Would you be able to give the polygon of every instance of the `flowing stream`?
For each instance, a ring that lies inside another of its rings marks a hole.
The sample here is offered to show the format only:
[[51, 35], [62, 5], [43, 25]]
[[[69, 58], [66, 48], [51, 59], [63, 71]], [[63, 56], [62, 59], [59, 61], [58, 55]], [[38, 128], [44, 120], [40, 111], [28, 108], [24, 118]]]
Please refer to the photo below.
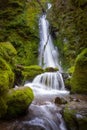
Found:
[[[40, 35], [40, 39], [39, 56], [39, 65], [43, 67], [44, 68], [48, 67], [57, 68], [60, 70], [56, 72], [46, 72], [35, 77], [35, 78], [32, 83], [26, 83], [25, 86], [29, 86], [33, 89], [35, 97], [34, 101], [33, 102], [29, 108], [30, 115], [29, 117], [30, 119], [26, 121], [23, 121], [23, 125], [22, 128], [30, 128], [29, 130], [66, 130], [66, 127], [61, 114], [60, 115], [61, 108], [55, 105], [54, 101], [56, 97], [65, 97], [69, 92], [65, 90], [64, 84], [61, 73], [59, 72], [62, 72], [62, 69], [60, 65], [59, 66], [58, 56], [58, 52], [57, 47], [54, 46], [52, 40], [50, 33], [49, 26], [49, 24], [46, 18], [46, 14], [43, 14], [40, 19], [39, 21]], [[28, 130], [29, 129], [22, 129], [24, 130]]]

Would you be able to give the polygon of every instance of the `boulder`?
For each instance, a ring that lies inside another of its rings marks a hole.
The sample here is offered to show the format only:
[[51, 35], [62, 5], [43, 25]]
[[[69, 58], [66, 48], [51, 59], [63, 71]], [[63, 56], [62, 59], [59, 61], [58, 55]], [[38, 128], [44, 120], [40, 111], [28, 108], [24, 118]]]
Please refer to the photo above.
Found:
[[66, 104], [67, 102], [68, 101], [63, 98], [57, 97], [55, 99], [55, 104], [57, 104], [61, 105], [62, 104]]
[[0, 58], [0, 96], [4, 94], [4, 93], [8, 91], [9, 88], [13, 87], [14, 79], [14, 73], [12, 71], [10, 66], [4, 59]]
[[6, 117], [7, 118], [17, 117], [17, 116], [25, 114], [27, 111], [28, 107], [32, 102], [34, 98], [33, 92], [31, 88], [27, 87], [20, 87], [16, 89], [10, 89], [7, 95], [7, 107], [8, 105]]
[[43, 73], [43, 70], [40, 66], [36, 65], [33, 65], [29, 66], [25, 66], [23, 71], [22, 72], [23, 78], [24, 76], [24, 81], [29, 80], [33, 80], [36, 75]]
[[78, 93], [87, 94], [87, 48], [85, 49], [81, 52], [81, 55], [80, 53], [76, 59], [75, 69], [73, 75], [72, 74], [71, 84], [72, 88], [71, 86], [71, 91], [75, 93]]
[[74, 101], [69, 102], [66, 106], [64, 110], [63, 115], [64, 119], [69, 130], [86, 130], [87, 128], [87, 108], [86, 101], [82, 101], [78, 102], [73, 100]]

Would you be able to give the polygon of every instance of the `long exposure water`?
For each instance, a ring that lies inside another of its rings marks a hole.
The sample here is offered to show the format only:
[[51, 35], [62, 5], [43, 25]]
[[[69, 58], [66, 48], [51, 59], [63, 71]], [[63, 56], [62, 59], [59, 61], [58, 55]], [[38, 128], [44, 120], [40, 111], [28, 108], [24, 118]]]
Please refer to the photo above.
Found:
[[58, 56], [58, 52], [57, 47], [54, 46], [52, 40], [49, 30], [49, 24], [46, 18], [46, 14], [43, 14], [40, 19], [39, 23], [40, 33], [40, 39], [39, 56], [39, 65], [43, 67], [43, 68], [50, 67], [55, 68], [55, 67], [59, 69], [59, 71], [55, 72], [46, 72], [35, 77], [35, 78], [32, 83], [26, 83], [25, 86], [29, 86], [33, 89], [35, 97], [35, 99], [29, 109], [30, 112], [31, 110], [31, 114], [30, 114], [32, 118], [28, 121], [24, 121], [23, 124], [28, 127], [32, 129], [30, 130], [66, 130], [65, 124], [63, 120], [62, 116], [60, 113], [60, 108], [54, 104], [54, 101], [56, 97], [62, 97], [66, 96], [69, 92], [65, 90], [64, 84], [61, 73], [60, 73], [62, 70], [61, 66], [59, 65]]

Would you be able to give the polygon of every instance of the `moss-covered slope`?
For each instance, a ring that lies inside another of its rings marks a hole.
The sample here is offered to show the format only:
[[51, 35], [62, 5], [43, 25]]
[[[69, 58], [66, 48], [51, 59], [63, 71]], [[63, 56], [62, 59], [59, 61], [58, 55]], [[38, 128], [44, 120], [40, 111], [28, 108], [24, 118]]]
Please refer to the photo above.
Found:
[[53, 5], [51, 9], [48, 13], [48, 19], [50, 20], [51, 26], [51, 31], [54, 37], [56, 44], [58, 47], [61, 54], [61, 58], [63, 65], [64, 68], [67, 68], [73, 65], [75, 61], [75, 59], [80, 52], [86, 47], [87, 47], [87, 0], [56, 0], [52, 0]]
[[71, 81], [72, 89], [71, 87], [72, 92], [83, 93], [83, 94], [87, 94], [87, 48], [85, 49], [80, 53], [82, 54], [79, 54], [76, 60], [75, 70], [74, 71]]

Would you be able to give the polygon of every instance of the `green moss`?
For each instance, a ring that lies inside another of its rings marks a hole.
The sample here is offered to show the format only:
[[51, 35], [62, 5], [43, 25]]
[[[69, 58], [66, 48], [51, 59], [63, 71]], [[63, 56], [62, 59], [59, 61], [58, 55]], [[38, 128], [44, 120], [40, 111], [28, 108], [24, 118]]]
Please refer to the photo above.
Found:
[[67, 126], [69, 129], [70, 130], [77, 130], [77, 126], [75, 117], [76, 111], [74, 110], [69, 109], [71, 108], [66, 107], [64, 110], [64, 114], [63, 114], [65, 122], [66, 122]]
[[36, 65], [31, 65], [33, 66], [28, 66], [24, 67], [24, 70], [22, 72], [23, 78], [24, 76], [24, 81], [28, 80], [32, 80], [36, 75], [43, 73], [43, 70], [40, 66]]
[[47, 72], [55, 72], [59, 70], [58, 68], [47, 67], [44, 71]]
[[87, 0], [72, 0], [72, 1], [75, 5], [76, 6], [85, 6], [83, 5], [87, 4]]
[[70, 83], [71, 78], [67, 78], [69, 79], [65, 79], [64, 83], [66, 88], [69, 90], [71, 90], [71, 81]]
[[86, 15], [87, 9], [87, 0], [68, 0], [64, 1], [60, 0], [52, 0], [52, 7], [48, 13], [48, 18], [50, 22], [51, 26], [51, 31], [56, 42], [57, 47], [58, 46], [60, 53], [61, 60], [64, 68], [66, 70], [70, 67], [74, 65], [75, 61], [75, 60], [77, 56], [83, 49], [87, 47], [87, 19]]
[[[1, 25], [0, 32], [0, 41], [10, 41], [16, 49], [17, 51], [17, 55], [16, 60], [17, 58], [17, 64], [29, 65], [33, 64], [37, 64], [38, 45], [39, 41], [38, 36], [38, 17], [37, 15], [40, 11], [40, 6], [38, 9], [38, 2], [34, 1], [30, 2], [26, 2], [26, 0], [20, 1], [22, 0], [9, 0], [4, 2], [8, 6], [3, 5], [3, 10], [0, 10], [0, 27]], [[2, 0], [1, 0], [1, 6], [3, 2]], [[35, 5], [33, 8], [33, 4]], [[6, 58], [8, 58], [7, 56]]]
[[4, 93], [9, 89], [7, 88], [13, 87], [14, 79], [14, 74], [11, 69], [11, 68], [7, 63], [6, 61], [1, 58], [0, 59], [0, 95]]
[[4, 72], [0, 71], [0, 96], [4, 94], [8, 91], [9, 87], [9, 77], [7, 73], [3, 71]]
[[22, 114], [26, 113], [27, 110], [29, 105], [30, 105], [33, 100], [34, 96], [32, 90], [28, 87], [21, 87], [18, 89], [13, 89], [9, 90], [9, 92], [7, 98], [7, 103], [8, 107], [7, 112], [7, 118], [17, 117], [19, 115], [24, 115]]
[[0, 97], [0, 118], [3, 118], [5, 115], [7, 111], [7, 107], [6, 103], [3, 98]]
[[9, 63], [13, 65], [15, 62], [15, 57], [17, 53], [15, 49], [11, 43], [9, 42], [0, 42], [0, 56], [4, 59]]
[[87, 48], [83, 50], [81, 54], [79, 54], [76, 60], [75, 70], [72, 77], [71, 82], [72, 88], [72, 92], [83, 93], [83, 94], [87, 94], [87, 77], [86, 79], [87, 75]]
[[70, 102], [65, 106], [63, 114], [65, 122], [69, 130], [79, 130], [77, 129], [82, 130], [86, 130], [87, 128], [87, 115], [86, 106], [82, 101], [81, 103], [72, 101]]
[[68, 73], [71, 74], [74, 72], [75, 66], [73, 66], [68, 69]]

